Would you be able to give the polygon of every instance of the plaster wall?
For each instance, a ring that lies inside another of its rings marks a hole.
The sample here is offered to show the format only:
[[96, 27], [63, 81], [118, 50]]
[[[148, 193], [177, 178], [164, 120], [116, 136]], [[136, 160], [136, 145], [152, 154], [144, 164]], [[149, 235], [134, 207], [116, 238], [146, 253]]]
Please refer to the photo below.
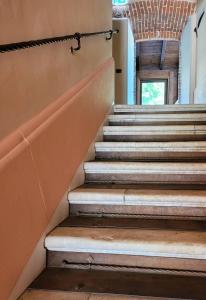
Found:
[[127, 104], [127, 93], [128, 87], [127, 83], [128, 67], [128, 55], [127, 51], [128, 39], [128, 19], [124, 18], [126, 19], [113, 19], [113, 28], [118, 29], [120, 33], [116, 36], [114, 37], [113, 44], [113, 55], [115, 63], [115, 68], [116, 72], [115, 77], [115, 104]]
[[122, 18], [118, 19], [113, 19], [113, 29], [119, 29], [119, 34], [114, 37], [113, 42], [113, 55], [115, 62], [115, 67], [116, 71], [115, 78], [115, 104], [134, 104], [135, 100], [134, 101], [135, 91], [135, 82], [134, 78], [135, 74], [135, 43], [133, 34], [129, 20], [126, 18]]
[[206, 0], [200, 0], [202, 1], [198, 1], [197, 14], [197, 23], [203, 11], [205, 11], [205, 14], [198, 30], [197, 45], [197, 79], [196, 84], [195, 99], [195, 103], [206, 103], [206, 54], [205, 56], [206, 50], [206, 41], [205, 37], [206, 19]]
[[180, 48], [181, 53], [180, 68], [181, 83], [180, 90], [180, 99], [179, 99], [181, 104], [193, 104], [194, 102], [194, 93], [196, 81], [196, 37], [194, 31], [194, 29], [196, 25], [196, 16], [194, 13], [194, 15], [190, 17], [185, 27], [181, 37]]
[[[0, 54], [0, 234], [1, 238], [0, 257], [0, 276], [1, 280], [0, 291], [0, 299], [5, 300], [9, 299], [17, 282], [30, 259], [35, 248], [40, 242], [54, 216], [63, 196], [67, 194], [77, 170], [85, 158], [86, 154], [114, 100], [114, 66], [112, 56], [112, 41], [105, 41], [105, 37], [94, 37], [82, 41], [82, 50], [74, 55], [69, 52], [70, 46], [76, 42], [67, 42], [50, 45], [9, 53]], [[0, 0], [0, 24], [3, 29], [0, 34], [0, 44], [7, 43], [82, 32], [100, 31], [110, 29], [112, 25], [111, 13], [112, 5], [110, 0], [70, 0], [40, 0], [32, 1]], [[60, 220], [56, 215], [55, 219]], [[42, 257], [41, 262], [46, 258]]]
[[136, 56], [135, 58], [136, 48], [133, 33], [130, 23], [129, 21], [128, 26], [128, 72], [127, 79], [128, 83], [127, 96], [127, 104], [132, 105], [136, 104], [135, 103], [135, 94], [136, 76], [135, 68]]
[[[53, 44], [9, 53], [0, 54], [0, 139], [4, 138], [22, 124], [34, 116], [47, 106], [58, 98], [76, 84], [82, 79], [93, 71], [95, 67], [111, 57], [112, 54], [111, 41], [105, 42], [105, 37], [96, 37], [82, 40], [82, 50], [73, 56], [70, 52], [70, 47], [76, 45], [76, 41]], [[0, 0], [0, 28], [3, 28], [0, 33], [0, 42], [1, 44], [72, 34], [76, 32], [89, 32], [106, 30], [112, 28], [112, 22], [111, 18], [112, 6], [111, 0], [106, 0], [102, 1], [96, 0], [43, 0], [45, 1], [37, 0], [33, 1], [27, 0], [22, 1], [10, 0]]]

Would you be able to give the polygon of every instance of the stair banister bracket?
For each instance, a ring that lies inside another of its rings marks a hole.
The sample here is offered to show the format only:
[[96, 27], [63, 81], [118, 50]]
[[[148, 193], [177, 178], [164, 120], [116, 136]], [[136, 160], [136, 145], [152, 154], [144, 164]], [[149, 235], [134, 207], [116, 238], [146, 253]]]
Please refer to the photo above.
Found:
[[113, 30], [110, 30], [109, 32], [109, 36], [107, 37], [106, 38], [107, 41], [112, 39], [113, 35]]
[[76, 39], [76, 40], [78, 44], [76, 48], [75, 49], [72, 45], [71, 48], [71, 53], [73, 54], [78, 51], [81, 50], [81, 38], [82, 38], [81, 34], [77, 32], [76, 34], [75, 32], [74, 39]]

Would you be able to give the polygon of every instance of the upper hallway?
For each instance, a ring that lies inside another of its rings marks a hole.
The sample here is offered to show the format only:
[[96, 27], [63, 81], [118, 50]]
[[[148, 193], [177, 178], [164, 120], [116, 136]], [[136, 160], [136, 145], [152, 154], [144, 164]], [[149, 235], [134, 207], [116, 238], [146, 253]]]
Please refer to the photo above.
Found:
[[[141, 88], [141, 83], [148, 80], [158, 79], [165, 80], [167, 84], [167, 94], [165, 98], [165, 103], [170, 104], [178, 102], [179, 104], [205, 103], [205, 59], [204, 55], [206, 45], [204, 36], [205, 24], [205, 1], [171, 1], [167, 0], [157, 1], [148, 0], [140, 1], [131, 0], [129, 1], [114, 1], [113, 11], [114, 23], [116, 27], [121, 26], [121, 32], [115, 39], [114, 47], [113, 51], [115, 59], [117, 72], [122, 69], [122, 74], [116, 74], [116, 81], [119, 88], [116, 88], [116, 99], [117, 103], [135, 103], [140, 104], [142, 99]], [[129, 19], [130, 23], [127, 35], [125, 34], [126, 26], [127, 19]], [[119, 48], [124, 49], [121, 54], [117, 52]], [[132, 69], [135, 69], [134, 74], [130, 75]], [[123, 88], [119, 95], [118, 89]], [[125, 56], [129, 58], [125, 62]], [[132, 82], [135, 76], [135, 84]], [[135, 53], [132, 51], [135, 46]], [[134, 46], [132, 42], [134, 37]]]

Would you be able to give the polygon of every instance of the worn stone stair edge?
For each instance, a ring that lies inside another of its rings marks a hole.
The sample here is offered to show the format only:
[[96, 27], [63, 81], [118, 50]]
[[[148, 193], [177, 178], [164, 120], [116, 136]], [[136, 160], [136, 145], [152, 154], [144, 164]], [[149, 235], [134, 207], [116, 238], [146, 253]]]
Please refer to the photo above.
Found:
[[135, 229], [109, 228], [80, 228], [58, 227], [45, 239], [45, 246], [48, 250], [53, 251], [83, 252], [90, 253], [116, 254], [142, 256], [164, 257], [192, 259], [206, 259], [206, 232], [163, 230]]
[[190, 121], [197, 121], [201, 120], [202, 121], [206, 121], [206, 113], [195, 113], [189, 114], [191, 113], [177, 114], [173, 113], [167, 114], [168, 113], [162, 114], [150, 115], [142, 113], [143, 114], [122, 114], [118, 115], [118, 114], [113, 115], [109, 115], [107, 118], [108, 120], [113, 122], [118, 121], [128, 121], [126, 120], [133, 121], [154, 121], [169, 120], [180, 121], [181, 123], [182, 119], [184, 122], [185, 120]]
[[103, 173], [107, 172], [109, 174], [117, 173], [118, 174], [143, 174], [148, 173], [150, 174], [158, 172], [164, 174], [206, 174], [206, 163], [190, 163], [180, 162], [176, 163], [168, 162], [105, 162], [97, 162], [88, 162], [84, 163], [84, 169], [86, 173]]
[[156, 151], [185, 151], [183, 152], [190, 151], [206, 151], [206, 141], [187, 141], [183, 142], [97, 142], [95, 143], [95, 147], [96, 151], [128, 151], [128, 152], [132, 151], [136, 151], [143, 150], [150, 151], [154, 149]]
[[162, 205], [160, 206], [189, 207], [199, 207], [206, 208], [206, 191], [190, 191], [190, 193], [184, 191], [164, 190], [149, 190], [151, 191], [143, 190], [133, 190], [121, 189], [117, 190], [107, 189], [90, 189], [78, 188], [68, 194], [68, 199], [71, 204], [80, 203], [85, 204], [83, 203], [106, 204], [117, 204], [134, 205], [157, 206]]
[[129, 134], [136, 132], [145, 132], [149, 131], [152, 133], [161, 132], [163, 133], [168, 132], [179, 132], [194, 133], [194, 132], [198, 133], [200, 132], [201, 133], [206, 131], [206, 125], [150, 125], [136, 126], [126, 125], [124, 126], [104, 126], [103, 128], [103, 132], [125, 132]]

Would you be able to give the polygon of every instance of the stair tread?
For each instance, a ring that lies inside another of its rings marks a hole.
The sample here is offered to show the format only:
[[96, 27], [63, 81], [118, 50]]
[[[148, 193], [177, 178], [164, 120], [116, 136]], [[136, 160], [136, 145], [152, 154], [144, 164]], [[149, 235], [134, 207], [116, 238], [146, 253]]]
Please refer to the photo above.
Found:
[[69, 202], [72, 204], [78, 203], [87, 204], [105, 204], [109, 205], [114, 204], [134, 205], [159, 206], [190, 207], [206, 207], [206, 190], [190, 190], [154, 189], [123, 189], [95, 188], [86, 188], [82, 187], [75, 190], [69, 193]]
[[206, 110], [205, 113], [179, 113], [181, 114], [172, 113], [168, 114], [168, 113], [151, 115], [145, 114], [144, 113], [140, 114], [127, 114], [121, 115], [123, 114], [118, 115], [118, 114], [108, 116], [108, 120], [115, 120], [119, 119], [124, 120], [128, 119], [132, 120], [136, 119], [140, 120], [144, 119], [153, 120], [163, 119], [164, 120], [171, 119], [175, 119], [180, 121], [183, 119], [191, 120], [197, 119], [201, 119], [206, 120]]
[[120, 152], [124, 151], [128, 151], [128, 152], [141, 150], [154, 151], [171, 151], [169, 152], [178, 151], [201, 151], [205, 152], [206, 150], [206, 141], [196, 141], [174, 142], [166, 142], [162, 141], [164, 142], [96, 142], [95, 145], [96, 151], [116, 151]]
[[104, 126], [103, 129], [104, 140], [108, 141], [109, 140], [113, 141], [117, 139], [120, 141], [146, 141], [144, 142], [152, 141], [150, 142], [157, 141], [176, 141], [181, 140], [179, 141], [190, 140], [188, 141], [197, 140], [205, 140], [206, 136], [206, 125], [147, 125], [135, 126], [130, 125], [130, 126], [123, 125], [121, 126]]
[[166, 161], [150, 162], [146, 161], [142, 162], [138, 161], [133, 162], [127, 161], [95, 161], [93, 162], [88, 162], [84, 163], [84, 169], [86, 177], [86, 182], [97, 182], [101, 183], [105, 182], [128, 183], [128, 184], [135, 183], [153, 183], [151, 182], [160, 183], [172, 183], [176, 184], [180, 183], [185, 184], [196, 184], [205, 185], [206, 181], [206, 162], [164, 162]]
[[166, 172], [181, 174], [191, 172], [194, 174], [202, 174], [206, 173], [206, 163], [198, 162], [191, 163], [181, 162], [174, 163], [172, 162], [122, 162], [116, 161], [112, 162], [108, 161], [92, 161], [84, 163], [84, 168], [86, 173], [99, 172], [103, 172], [107, 171], [107, 173], [120, 172], [122, 174], [130, 172], [135, 173], [133, 174], [140, 173], [155, 172], [157, 171], [162, 173]]
[[105, 161], [95, 161], [84, 163], [84, 168], [86, 176], [86, 182], [105, 182], [128, 183], [154, 182], [157, 183], [174, 183], [191, 184], [191, 183], [203, 185], [206, 183], [206, 163], [202, 162], [165, 162], [161, 161], [157, 162], [148, 162]]
[[170, 257], [177, 258], [206, 259], [206, 232], [202, 231], [196, 231], [156, 229], [128, 228], [95, 228], [73, 227], [56, 227], [47, 237], [45, 241], [45, 246], [48, 250], [53, 251], [83, 252], [96, 253], [119, 254], [142, 256], [147, 256]]
[[74, 227], [97, 228], [122, 228], [129, 229], [127, 228], [139, 229], [148, 229], [165, 230], [188, 231], [206, 231], [206, 221], [184, 220], [178, 220], [156, 219], [151, 219], [123, 218], [120, 217], [118, 218], [94, 217], [69, 217], [58, 226], [60, 227]]
[[30, 287], [31, 290], [40, 290], [69, 291], [71, 292], [107, 294], [105, 298], [100, 295], [96, 299], [108, 299], [109, 294], [116, 294], [120, 300], [128, 300], [120, 297], [123, 295], [132, 295], [150, 297], [162, 297], [172, 299], [205, 299], [206, 287], [206, 277], [194, 276], [186, 276], [154, 274], [135, 273], [129, 272], [118, 272], [95, 270], [77, 270], [57, 268], [48, 268], [36, 279]]
[[206, 120], [206, 114], [204, 113], [187, 113], [181, 114], [183, 113], [176, 114], [178, 113], [173, 113], [167, 114], [169, 113], [155, 114], [137, 114], [133, 113], [135, 114], [117, 114], [108, 116], [108, 120], [110, 125], [116, 124], [121, 125], [128, 124], [128, 125], [132, 124], [133, 125], [138, 124], [136, 125], [157, 124], [186, 124], [205, 124]]
[[180, 140], [181, 141], [188, 140], [192, 141], [193, 140], [206, 140], [206, 125], [152, 125], [142, 125], [136, 126], [132, 125], [128, 126], [124, 125], [118, 126], [104, 126], [103, 129], [104, 140], [107, 141], [111, 140], [124, 141], [176, 141]]
[[204, 104], [176, 104], [158, 105], [139, 105], [119, 104], [115, 104], [114, 107], [114, 109], [121, 108], [129, 108], [134, 109], [132, 108], [147, 109], [155, 109], [153, 110], [162, 109], [173, 109], [173, 108], [178, 110], [179, 109], [183, 109], [190, 108], [194, 109], [199, 108], [205, 108], [206, 110], [206, 105]]
[[193, 142], [189, 141], [181, 142], [121, 142], [114, 142], [95, 142], [96, 160], [108, 160], [117, 161], [121, 160], [128, 161], [166, 161], [206, 161], [206, 141], [199, 141]]
[[31, 289], [26, 292], [19, 300], [71, 300], [145, 300], [154, 300], [158, 298], [148, 297], [144, 298], [137, 296], [128, 296], [118, 295], [100, 294], [79, 292], [71, 292], [67, 291], [67, 292], [62, 291], [58, 291], [36, 290]]
[[148, 105], [144, 106], [140, 105], [115, 105], [114, 108], [114, 113], [140, 113], [138, 114], [145, 113], [156, 114], [168, 112], [169, 113], [186, 113], [188, 112], [193, 113], [202, 112], [206, 112], [206, 105], [197, 104], [195, 105]]
[[183, 133], [187, 134], [196, 133], [196, 134], [200, 133], [204, 133], [206, 130], [206, 125], [152, 125], [134, 126], [128, 125], [130, 126], [104, 126], [103, 128], [104, 134], [110, 133], [110, 134], [114, 133], [114, 134], [119, 132], [120, 133], [118, 134], [125, 133], [129, 135], [137, 133], [140, 134], [146, 134], [144, 133], [150, 132], [150, 134], [169, 133], [167, 134], [174, 133]]

